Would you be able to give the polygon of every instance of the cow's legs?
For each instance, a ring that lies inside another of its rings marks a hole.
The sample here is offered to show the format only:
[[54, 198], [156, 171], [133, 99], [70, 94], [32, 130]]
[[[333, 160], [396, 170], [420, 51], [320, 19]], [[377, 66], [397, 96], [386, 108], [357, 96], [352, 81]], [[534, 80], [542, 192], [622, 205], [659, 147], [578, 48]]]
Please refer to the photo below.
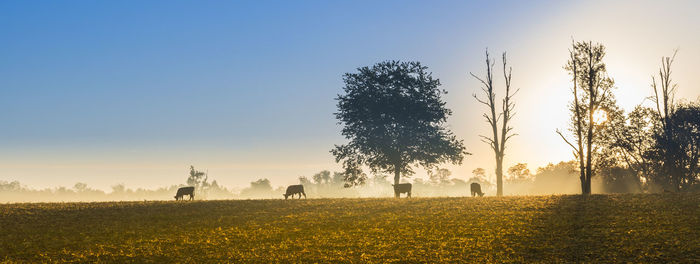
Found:
[[411, 191], [407, 192], [407, 198], [410, 198], [411, 196], [411, 192], [409, 192]]
[[303, 194], [305, 199], [307, 198], [305, 193], [303, 191], [300, 195], [301, 198], [301, 194]]

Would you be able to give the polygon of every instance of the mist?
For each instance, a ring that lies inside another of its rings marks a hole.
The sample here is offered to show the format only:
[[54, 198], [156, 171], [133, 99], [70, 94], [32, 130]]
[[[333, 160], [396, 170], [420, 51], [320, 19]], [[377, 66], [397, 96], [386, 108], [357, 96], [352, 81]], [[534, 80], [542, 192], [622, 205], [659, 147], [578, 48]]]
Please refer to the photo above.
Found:
[[[260, 199], [284, 199], [282, 195], [287, 186], [277, 184], [265, 178], [254, 181], [245, 187], [227, 187], [219, 185], [215, 179], [210, 182], [183, 178], [182, 184], [151, 189], [141, 188], [129, 188], [122, 184], [113, 185], [109, 191], [93, 188], [84, 183], [77, 183], [70, 187], [60, 186], [52, 188], [37, 189], [24, 186], [18, 181], [0, 181], [0, 203], [45, 202], [91, 202], [114, 201], [152, 201], [173, 200], [178, 188], [186, 186], [197, 186], [195, 193], [195, 200]], [[513, 175], [504, 181], [504, 194], [513, 196], [532, 195], [580, 194], [580, 182], [575, 161], [554, 163], [538, 168], [534, 174], [517, 178]], [[308, 177], [302, 176], [297, 178], [298, 184], [303, 184], [308, 199], [323, 198], [372, 198], [393, 197], [394, 192], [388, 175], [371, 175], [365, 184], [346, 188], [342, 173], [324, 170]], [[495, 184], [476, 169], [474, 174], [468, 177], [461, 175], [452, 175], [449, 170], [442, 169], [430, 173], [428, 178], [418, 177], [404, 178], [401, 182], [413, 184], [412, 197], [461, 197], [470, 195], [469, 185], [474, 182], [479, 183], [486, 196], [494, 196], [496, 192]], [[632, 181], [607, 183], [600, 177], [593, 177], [593, 193], [642, 192], [639, 184]]]

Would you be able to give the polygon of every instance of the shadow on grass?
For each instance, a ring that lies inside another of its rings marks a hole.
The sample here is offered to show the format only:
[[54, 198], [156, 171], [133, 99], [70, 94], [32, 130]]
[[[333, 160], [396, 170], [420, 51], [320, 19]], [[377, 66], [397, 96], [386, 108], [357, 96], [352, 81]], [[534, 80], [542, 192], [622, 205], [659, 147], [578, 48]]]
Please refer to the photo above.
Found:
[[601, 261], [606, 259], [601, 245], [609, 244], [607, 233], [611, 219], [610, 214], [614, 211], [610, 208], [611, 200], [606, 196], [589, 196], [571, 195], [569, 196], [552, 196], [551, 206], [545, 209], [534, 219], [530, 226], [530, 235], [526, 237], [524, 247], [521, 251], [525, 260], [533, 260], [563, 262], [582, 262]]
[[700, 232], [698, 195], [636, 195], [628, 195], [554, 196], [550, 206], [534, 219], [530, 227], [532, 233], [527, 238], [521, 249], [523, 260], [530, 261], [561, 262], [653, 262], [657, 263], [674, 262], [696, 262], [700, 260], [700, 249], [698, 236]]

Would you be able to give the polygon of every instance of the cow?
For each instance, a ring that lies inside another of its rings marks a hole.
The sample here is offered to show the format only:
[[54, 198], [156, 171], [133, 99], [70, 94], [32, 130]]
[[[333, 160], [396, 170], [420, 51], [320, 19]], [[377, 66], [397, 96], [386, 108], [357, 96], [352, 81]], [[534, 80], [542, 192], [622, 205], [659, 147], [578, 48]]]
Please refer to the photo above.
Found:
[[396, 198], [400, 198], [400, 194], [403, 193], [407, 193], [407, 197], [410, 198], [411, 196], [412, 184], [410, 183], [404, 183], [396, 185], [391, 184], [394, 188], [395, 196]]
[[473, 184], [472, 182], [470, 186], [471, 188], [471, 194], [473, 198], [477, 193], [481, 198], [484, 194], [481, 190], [481, 185], [475, 182]]
[[177, 200], [184, 200], [184, 196], [187, 195], [189, 195], [189, 200], [193, 200], [194, 198], [194, 187], [190, 186], [191, 187], [182, 187], [178, 189], [176, 194], [174, 198]]
[[303, 185], [291, 185], [287, 187], [286, 192], [286, 193], [282, 195], [284, 196], [286, 201], [289, 196], [291, 196], [293, 200], [293, 196], [297, 194], [298, 194], [300, 199], [302, 195], [303, 195], [306, 200], [306, 195], [304, 191]]

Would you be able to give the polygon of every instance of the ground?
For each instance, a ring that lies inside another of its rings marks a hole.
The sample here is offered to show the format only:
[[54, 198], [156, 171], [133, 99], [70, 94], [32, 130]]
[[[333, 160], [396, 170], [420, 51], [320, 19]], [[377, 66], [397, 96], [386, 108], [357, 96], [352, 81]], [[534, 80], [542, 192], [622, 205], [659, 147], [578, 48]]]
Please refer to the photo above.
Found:
[[211, 263], [329, 262], [335, 263], [448, 262], [655, 262], [700, 262], [700, 194], [638, 194], [627, 195], [486, 197], [478, 198], [412, 198], [273, 200], [255, 200], [74, 203], [0, 204], [0, 262], [145, 262], [168, 263], [176, 262]]

